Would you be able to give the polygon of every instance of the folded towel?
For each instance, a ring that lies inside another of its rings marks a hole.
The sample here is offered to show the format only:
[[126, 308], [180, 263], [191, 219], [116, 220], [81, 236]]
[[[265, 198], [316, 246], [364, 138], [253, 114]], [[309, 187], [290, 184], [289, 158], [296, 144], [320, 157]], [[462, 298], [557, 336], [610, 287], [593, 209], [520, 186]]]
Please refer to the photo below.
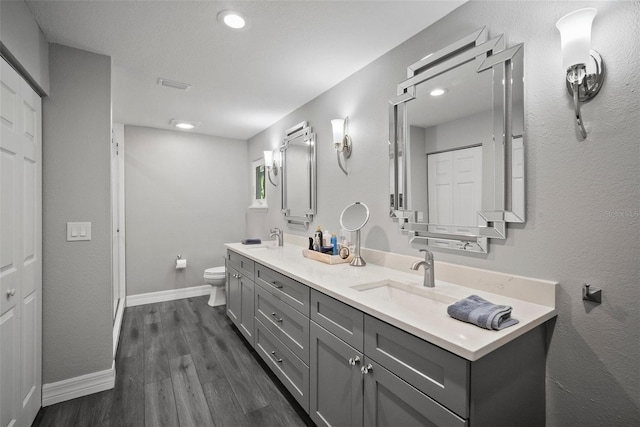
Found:
[[241, 242], [242, 244], [246, 245], [261, 244], [261, 239], [259, 238], [248, 238], [246, 239], [242, 239]]
[[496, 305], [476, 295], [472, 295], [447, 307], [447, 313], [455, 319], [474, 324], [480, 327], [491, 330], [499, 330], [516, 324], [520, 321], [511, 317], [512, 307], [504, 305]]

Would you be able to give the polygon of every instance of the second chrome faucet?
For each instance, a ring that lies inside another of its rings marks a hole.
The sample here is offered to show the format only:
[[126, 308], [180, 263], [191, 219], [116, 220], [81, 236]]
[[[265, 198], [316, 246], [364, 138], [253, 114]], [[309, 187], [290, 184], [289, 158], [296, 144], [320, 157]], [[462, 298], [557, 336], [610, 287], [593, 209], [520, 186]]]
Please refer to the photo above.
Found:
[[284, 245], [283, 238], [283, 231], [277, 227], [275, 228], [270, 230], [270, 237], [272, 237], [276, 236], [278, 241], [278, 246], [282, 246]]
[[421, 252], [425, 252], [425, 260], [421, 261], [417, 261], [412, 264], [411, 269], [414, 270], [418, 270], [421, 265], [424, 269], [424, 277], [423, 286], [431, 288], [435, 287], [434, 270], [434, 260], [433, 253], [426, 249], [420, 249]]

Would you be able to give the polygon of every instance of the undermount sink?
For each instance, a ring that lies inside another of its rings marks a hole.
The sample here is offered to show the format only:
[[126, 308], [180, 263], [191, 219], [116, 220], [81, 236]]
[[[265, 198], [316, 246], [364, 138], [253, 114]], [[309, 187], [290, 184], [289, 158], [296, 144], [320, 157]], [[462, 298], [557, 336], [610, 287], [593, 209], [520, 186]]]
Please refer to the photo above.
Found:
[[262, 243], [264, 244], [254, 245], [247, 245], [247, 249], [250, 250], [263, 250], [276, 249], [280, 247], [276, 244], [270, 243]]
[[367, 296], [382, 300], [389, 303], [407, 306], [423, 303], [429, 300], [446, 304], [451, 304], [457, 301], [457, 298], [438, 292], [437, 288], [426, 288], [420, 285], [417, 285], [398, 282], [391, 280], [383, 280], [376, 282], [352, 286], [351, 288], [361, 292]]

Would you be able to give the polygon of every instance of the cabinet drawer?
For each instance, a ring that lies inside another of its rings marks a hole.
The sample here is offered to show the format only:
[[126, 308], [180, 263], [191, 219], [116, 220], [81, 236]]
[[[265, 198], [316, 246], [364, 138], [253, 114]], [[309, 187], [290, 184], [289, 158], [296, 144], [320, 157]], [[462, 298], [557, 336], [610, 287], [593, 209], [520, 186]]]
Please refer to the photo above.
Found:
[[365, 326], [364, 353], [369, 357], [455, 413], [464, 418], [468, 418], [468, 408], [469, 362], [464, 359], [397, 328], [370, 316], [365, 315]]
[[447, 426], [464, 427], [469, 425], [468, 421], [458, 416], [423, 393], [373, 361], [366, 357], [364, 361], [369, 370], [364, 376], [364, 425], [374, 427], [399, 426]]
[[235, 252], [228, 250], [227, 253], [227, 258], [229, 265], [237, 270], [241, 274], [247, 277], [253, 281], [254, 279], [254, 270], [255, 262]]
[[262, 322], [264, 326], [278, 338], [297, 356], [306, 363], [308, 364], [309, 360], [309, 319], [301, 313], [279, 300], [269, 292], [259, 286], [255, 286], [255, 317]]
[[256, 350], [267, 364], [308, 414], [309, 409], [309, 368], [263, 325], [261, 321], [257, 319], [255, 332], [256, 342]]
[[315, 322], [323, 327], [359, 351], [363, 351], [363, 342], [364, 314], [360, 311], [348, 305], [315, 290], [311, 290], [311, 311], [310, 318]]
[[309, 318], [310, 290], [307, 286], [277, 272], [259, 264], [256, 264], [256, 282], [278, 298], [287, 304], [299, 311]]

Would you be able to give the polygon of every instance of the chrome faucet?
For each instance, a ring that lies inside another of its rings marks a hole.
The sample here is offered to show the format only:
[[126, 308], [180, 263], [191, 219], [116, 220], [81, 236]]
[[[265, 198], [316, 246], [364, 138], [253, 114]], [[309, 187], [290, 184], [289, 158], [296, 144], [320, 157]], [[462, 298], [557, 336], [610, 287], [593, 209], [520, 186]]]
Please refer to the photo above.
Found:
[[417, 261], [412, 264], [411, 269], [414, 270], [418, 270], [421, 265], [424, 269], [424, 277], [423, 286], [431, 288], [435, 287], [434, 270], [434, 260], [433, 253], [426, 249], [420, 249], [421, 252], [425, 252], [425, 261]]
[[278, 246], [282, 246], [284, 245], [283, 238], [283, 231], [277, 227], [271, 230], [270, 231], [270, 237], [277, 237], [278, 242]]

